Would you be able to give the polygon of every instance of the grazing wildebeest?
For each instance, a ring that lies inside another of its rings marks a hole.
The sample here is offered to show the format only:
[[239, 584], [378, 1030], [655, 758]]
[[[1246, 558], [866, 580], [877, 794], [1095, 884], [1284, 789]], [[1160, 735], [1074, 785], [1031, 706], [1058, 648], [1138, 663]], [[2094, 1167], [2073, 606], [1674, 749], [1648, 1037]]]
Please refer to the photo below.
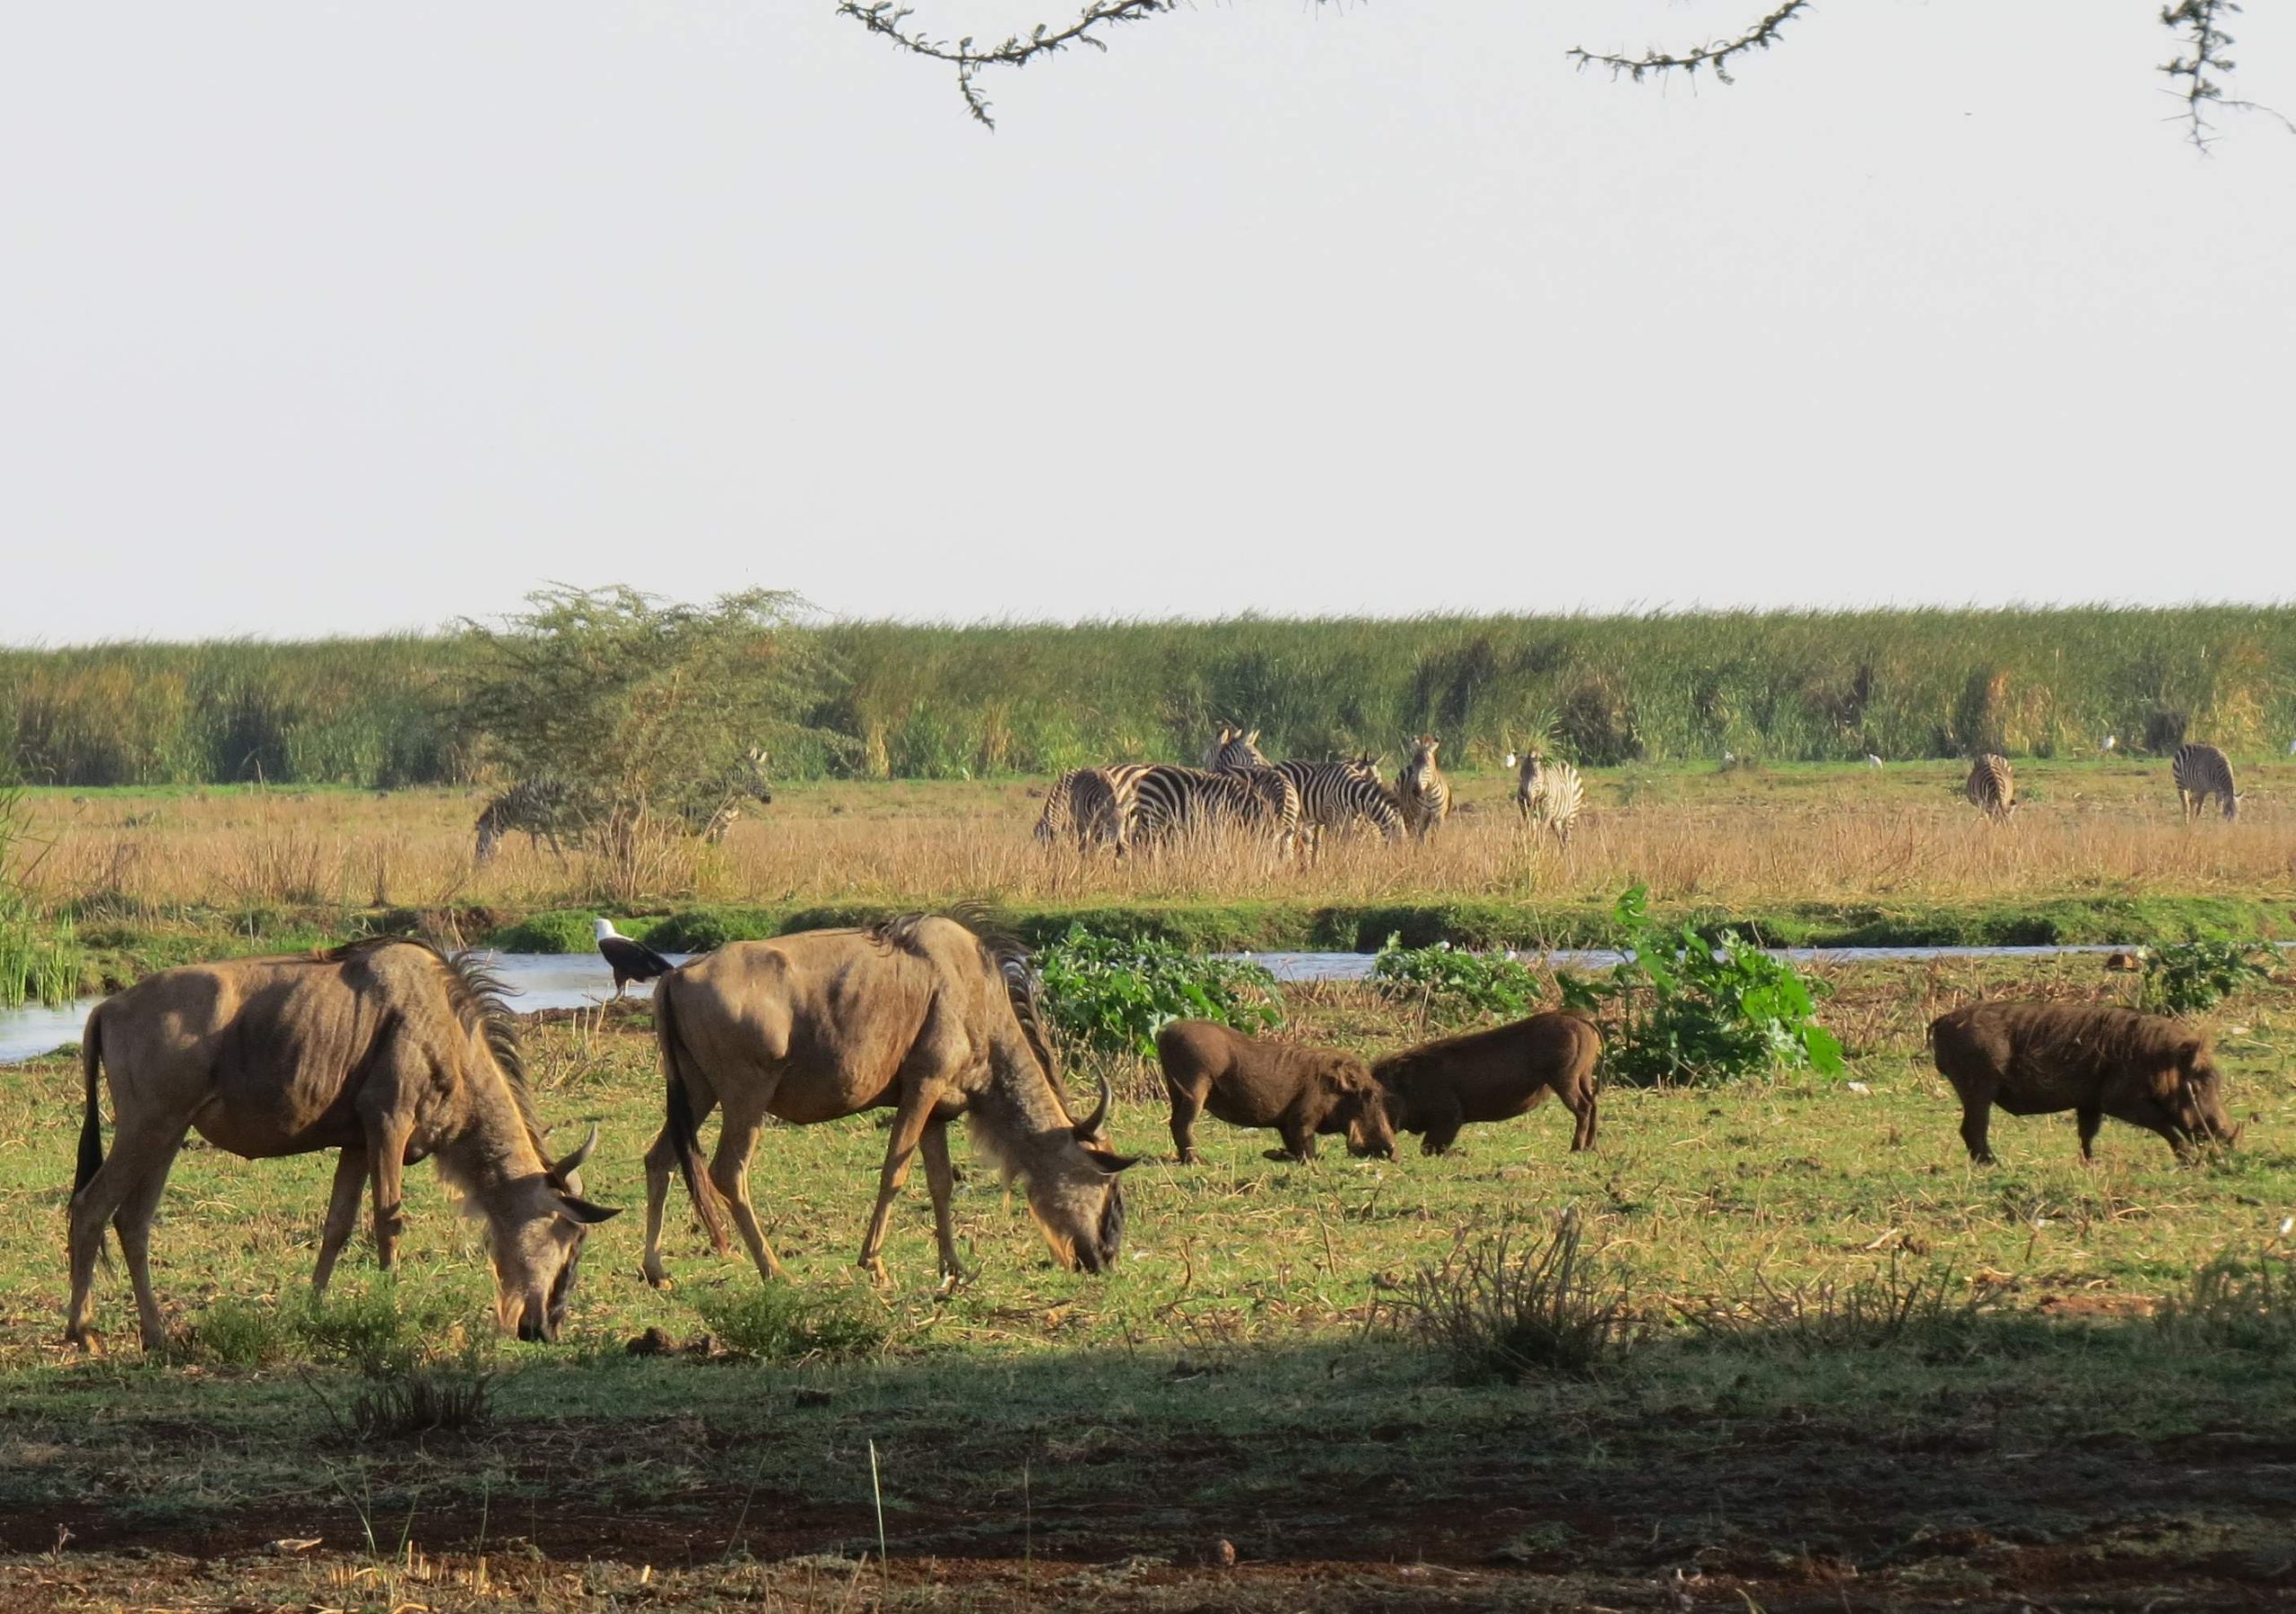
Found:
[[1373, 1063], [1373, 1075], [1387, 1090], [1388, 1112], [1398, 1130], [1422, 1134], [1422, 1151], [1432, 1156], [1448, 1150], [1464, 1124], [1503, 1121], [1529, 1112], [1552, 1090], [1575, 1116], [1572, 1151], [1593, 1148], [1597, 1124], [1596, 1067], [1602, 1052], [1601, 1037], [1591, 1021], [1573, 1012], [1550, 1011], [1492, 1029], [1451, 1037], [1386, 1056]]
[[1213, 1021], [1176, 1020], [1161, 1028], [1156, 1037], [1157, 1052], [1171, 1106], [1170, 1128], [1182, 1164], [1196, 1163], [1192, 1131], [1200, 1113], [1244, 1127], [1274, 1127], [1283, 1138], [1283, 1149], [1268, 1151], [1268, 1158], [1304, 1161], [1315, 1158], [1317, 1135], [1346, 1133], [1352, 1153], [1393, 1158], [1396, 1143], [1382, 1090], [1361, 1059], [1341, 1051], [1257, 1040]]
[[[1055, 1254], [1065, 1263], [1097, 1273], [1116, 1261], [1125, 1222], [1119, 1173], [1135, 1162], [1107, 1151], [1102, 1130], [1112, 1097], [1103, 1081], [1100, 1108], [1081, 1123], [1071, 1118], [1037, 1020], [1029, 956], [1016, 942], [985, 939], [950, 917], [910, 915], [864, 929], [819, 931], [725, 946], [662, 977], [653, 1007], [666, 1087], [666, 1123], [647, 1154], [648, 1193], [644, 1275], [657, 1287], [665, 1281], [658, 1243], [669, 1174], [677, 1167], [718, 1251], [728, 1249], [723, 1215], [727, 1207], [763, 1277], [779, 1277], [781, 1267], [761, 1230], [747, 1189], [747, 1161], [767, 1115], [805, 1125], [888, 1106], [897, 1111], [859, 1264], [883, 1281], [881, 1251], [893, 1198], [922, 1144], [944, 1274], [961, 1276], [952, 1226], [946, 1123], [969, 1115], [976, 1139], [1023, 1182], [1030, 1208]], [[696, 1129], [714, 1106], [725, 1113], [719, 1138], [705, 1174]]]
[[[108, 1220], [117, 1228], [135, 1288], [145, 1349], [159, 1349], [166, 1336], [148, 1271], [149, 1228], [174, 1158], [191, 1128], [224, 1150], [252, 1159], [342, 1149], [315, 1285], [322, 1289], [354, 1219], [360, 1184], [371, 1176], [378, 1256], [389, 1268], [400, 1230], [403, 1167], [409, 1159], [435, 1155], [440, 1174], [486, 1221], [498, 1287], [498, 1322], [524, 1339], [554, 1340], [562, 1322], [587, 1227], [617, 1213], [583, 1200], [575, 1173], [589, 1144], [554, 1165], [543, 1153], [512, 1025], [494, 980], [474, 964], [405, 938], [379, 938], [301, 958], [247, 959], [164, 970], [97, 1006], [88, 1018], [83, 1044], [86, 1106], [68, 1225], [72, 1290], [67, 1338], [83, 1347], [93, 1343], [91, 1284]], [[112, 1151], [103, 1154], [98, 1076], [109, 1083], [115, 1121]]]
[[2221, 1105], [2221, 1082], [2205, 1034], [2172, 1019], [2105, 1005], [1993, 1002], [1969, 1005], [1937, 1018], [1928, 1030], [1936, 1067], [1952, 1084], [1963, 1105], [1962, 1137], [1974, 1161], [1992, 1163], [1987, 1134], [1991, 1106], [2021, 1115], [2075, 1111], [2083, 1157], [2092, 1159], [2093, 1140], [2107, 1115], [2160, 1133], [2182, 1160], [2197, 1140], [2235, 1144], [2240, 1130], [2229, 1123]]

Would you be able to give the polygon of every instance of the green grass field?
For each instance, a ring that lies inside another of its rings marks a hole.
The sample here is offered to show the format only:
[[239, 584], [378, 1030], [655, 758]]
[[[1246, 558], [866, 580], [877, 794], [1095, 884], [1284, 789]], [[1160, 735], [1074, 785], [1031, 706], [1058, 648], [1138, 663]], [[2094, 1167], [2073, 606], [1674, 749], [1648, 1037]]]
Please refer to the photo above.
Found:
[[[243, 1162], [194, 1145], [179, 1160], [155, 1236], [157, 1280], [183, 1339], [170, 1360], [141, 1359], [121, 1274], [99, 1280], [110, 1354], [79, 1361], [61, 1348], [62, 1217], [79, 1111], [77, 1065], [51, 1059], [0, 1074], [0, 1598], [30, 1606], [728, 1607], [1763, 1607], [2218, 1605], [2285, 1596], [2296, 1506], [2296, 1297], [2231, 1299], [2171, 1324], [2202, 1267], [2226, 1254], [2287, 1274], [2296, 1180], [2296, 991], [2276, 985], [2231, 1001], [2213, 1018], [2243, 1148], [2187, 1168], [2154, 1137], [2109, 1123], [2093, 1168], [2080, 1164], [2069, 1117], [1996, 1121], [1996, 1168], [1966, 1163], [1950, 1093], [1921, 1052], [1926, 1018], [1979, 992], [2099, 997], [2126, 990], [2091, 959], [2034, 966], [1862, 967], [1839, 974], [1828, 1019], [1849, 1045], [1848, 1076], [1713, 1089], [1605, 1091], [1601, 1149], [1573, 1158], [1560, 1110], [1468, 1132], [1457, 1156], [1283, 1166], [1260, 1158], [1273, 1137], [1204, 1124], [1205, 1166], [1178, 1167], [1147, 1072], [1121, 1063], [1118, 1145], [1148, 1157], [1127, 1178], [1132, 1229], [1118, 1271], [1100, 1280], [1056, 1271], [1016, 1199], [976, 1163], [956, 1201], [974, 1281], [938, 1295], [922, 1178], [899, 1206], [882, 1295], [853, 1268], [884, 1138], [871, 1118], [767, 1132], [752, 1172], [760, 1210], [801, 1295], [851, 1306], [887, 1333], [862, 1360], [763, 1364], [692, 1349], [706, 1306], [758, 1289], [746, 1264], [709, 1255], [674, 1189], [669, 1293], [638, 1280], [639, 1152], [659, 1121], [658, 1081], [642, 1014], [558, 1019], [529, 1032], [545, 1118], [604, 1127], [587, 1191], [631, 1211], [594, 1235], [568, 1341], [554, 1349], [497, 1343], [480, 1319], [490, 1288], [474, 1232], [418, 1169], [396, 1304], [434, 1355], [484, 1350], [493, 1416], [469, 1432], [360, 1438], [352, 1422], [361, 1378], [280, 1323], [309, 1276], [328, 1161]], [[1635, 1336], [1590, 1374], [1479, 1377], [1396, 1323], [1397, 1285], [1501, 1229], [1536, 1245], [1571, 1206]], [[1361, 988], [1293, 991], [1292, 1034], [1382, 1049], [1423, 1028]], [[359, 1259], [337, 1280], [350, 1297], [384, 1292]], [[880, 1566], [874, 1449], [890, 1561]]]

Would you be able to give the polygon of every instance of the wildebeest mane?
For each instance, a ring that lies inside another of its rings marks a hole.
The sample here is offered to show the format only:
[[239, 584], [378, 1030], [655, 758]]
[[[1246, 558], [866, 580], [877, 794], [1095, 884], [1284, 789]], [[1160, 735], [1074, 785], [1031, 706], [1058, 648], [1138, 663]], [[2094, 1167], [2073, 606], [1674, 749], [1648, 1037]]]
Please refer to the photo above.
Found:
[[509, 989], [477, 952], [465, 950], [449, 953], [426, 940], [404, 934], [360, 938], [321, 955], [329, 961], [345, 961], [396, 946], [410, 946], [428, 954], [440, 968], [452, 1009], [465, 1031], [483, 1036], [490, 1054], [501, 1072], [530, 1133], [538, 1145], [544, 1133], [534, 1108], [515, 1015], [507, 1003]]
[[1057, 1086], [1057, 1067], [1044, 1028], [1040, 981], [1033, 952], [1012, 929], [979, 903], [957, 903], [941, 910], [915, 912], [885, 917], [864, 927], [865, 933], [883, 945], [918, 951], [917, 933], [922, 924], [934, 918], [946, 918], [964, 927], [975, 937], [986, 966], [1002, 980], [1013, 1011], [1048, 1081]]

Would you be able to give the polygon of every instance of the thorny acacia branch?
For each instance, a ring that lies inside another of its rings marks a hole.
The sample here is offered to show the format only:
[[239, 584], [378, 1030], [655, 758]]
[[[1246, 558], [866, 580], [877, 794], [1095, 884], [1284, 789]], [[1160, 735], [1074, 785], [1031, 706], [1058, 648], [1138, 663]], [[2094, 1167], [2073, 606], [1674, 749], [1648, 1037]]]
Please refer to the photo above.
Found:
[[1589, 51], [1577, 47], [1565, 53], [1582, 68], [1591, 65], [1608, 67], [1614, 76], [1623, 74], [1639, 82], [1646, 75], [1678, 71], [1693, 75], [1702, 66], [1709, 67], [1722, 83], [1735, 82], [1726, 68], [1731, 58], [1756, 49], [1767, 50], [1778, 42], [1783, 27], [1809, 10], [1814, 0], [1784, 0], [1777, 8], [1734, 38], [1716, 40], [1679, 54], [1652, 50], [1639, 56]]
[[912, 12], [891, 0], [839, 0], [838, 11], [910, 53], [956, 66], [960, 91], [972, 117], [989, 129], [996, 127], [989, 103], [976, 82], [982, 69], [994, 66], [1022, 66], [1039, 56], [1057, 54], [1079, 42], [1104, 51], [1108, 48], [1100, 34], [1116, 27], [1176, 9], [1179, 0], [1092, 0], [1074, 23], [1058, 30], [1040, 22], [1027, 36], [1013, 35], [998, 45], [978, 48], [970, 35], [952, 44], [935, 40], [905, 26]]
[[2296, 133], [2296, 123], [2269, 107], [2225, 96], [2222, 84], [2236, 66], [2228, 51], [2235, 40], [2222, 27], [2222, 18], [2241, 13], [2240, 0], [2179, 0], [2179, 4], [2162, 6], [2161, 22], [2179, 37], [2189, 56], [2181, 51], [2160, 70], [2177, 86], [2173, 92], [2187, 104], [2180, 116], [2187, 124], [2188, 139], [2205, 152], [2216, 136], [2206, 114], [2210, 106], [2265, 113]]
[[[978, 78], [988, 67], [1018, 67], [1079, 43], [1106, 51], [1103, 35], [1116, 28], [1177, 10], [1181, 0], [1091, 0], [1075, 22], [1061, 29], [1044, 23], [994, 45], [979, 46], [970, 35], [950, 44], [908, 27], [913, 10], [896, 0], [837, 0], [837, 10], [907, 52], [956, 67], [958, 85], [970, 116], [988, 129], [996, 126]], [[2179, 53], [2161, 69], [2176, 84], [2193, 143], [2205, 151], [2215, 135], [2206, 115], [2211, 108], [2264, 112], [2296, 133], [2296, 123], [2273, 108], [2228, 96], [2223, 87], [2234, 66], [2222, 20], [2241, 13], [2241, 0], [2176, 0], [2161, 7], [2161, 22], [2180, 39]], [[1639, 56], [1573, 48], [1566, 55], [1582, 69], [1592, 65], [1634, 80], [1708, 68], [1721, 82], [1734, 82], [1728, 67], [1734, 58], [1779, 44], [1784, 29], [1813, 9], [1818, 0], [1778, 0], [1774, 9], [1735, 34], [1679, 52], [1652, 49]]]

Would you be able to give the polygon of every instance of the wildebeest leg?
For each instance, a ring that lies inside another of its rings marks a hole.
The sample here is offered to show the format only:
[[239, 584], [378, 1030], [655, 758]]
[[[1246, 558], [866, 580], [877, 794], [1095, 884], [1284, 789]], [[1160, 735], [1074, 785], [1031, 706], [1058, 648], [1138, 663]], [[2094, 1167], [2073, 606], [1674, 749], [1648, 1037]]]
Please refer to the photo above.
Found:
[[[725, 1201], [762, 1278], [772, 1280], [784, 1275], [782, 1266], [763, 1234], [749, 1196], [747, 1183], [748, 1162], [761, 1127], [760, 1119], [726, 1111], [709, 1170], [709, 1178]], [[649, 1193], [649, 1226], [657, 1201]], [[658, 1252], [649, 1249], [649, 1256], [658, 1268]]]
[[1988, 1143], [1988, 1125], [1993, 1097], [1989, 1092], [1963, 1095], [1964, 1116], [1961, 1129], [1961, 1133], [1973, 1162], [1983, 1164], [1995, 1163]]
[[149, 1120], [116, 1130], [111, 1152], [87, 1184], [74, 1196], [68, 1211], [68, 1243], [72, 1288], [67, 1315], [67, 1341], [86, 1349], [95, 1345], [92, 1283], [108, 1224], [126, 1224], [131, 1206], [142, 1207], [136, 1243], [131, 1252], [125, 1225], [120, 1225], [124, 1252], [128, 1252], [148, 1349], [164, 1342], [155, 1302], [145, 1305], [150, 1292], [148, 1263], [134, 1252], [148, 1253], [148, 1225], [172, 1162], [188, 1126], [188, 1117], [178, 1115], [162, 1122]]
[[909, 1086], [901, 1098], [889, 1140], [877, 1199], [868, 1227], [858, 1263], [881, 1285], [891, 1281], [879, 1254], [889, 1222], [891, 1204], [907, 1176], [909, 1166], [941, 1096], [938, 1082], [918, 1081]]
[[2085, 1162], [2093, 1160], [2093, 1141], [2100, 1131], [2103, 1116], [2100, 1108], [2081, 1108], [2077, 1112], [2078, 1132], [2082, 1157]]
[[312, 1283], [314, 1297], [324, 1297], [337, 1261], [354, 1228], [361, 1195], [368, 1173], [366, 1155], [362, 1147], [347, 1146], [340, 1151]]
[[128, 1269], [138, 1309], [143, 1345], [147, 1352], [165, 1348], [166, 1327], [151, 1280], [149, 1256], [150, 1230], [173, 1159], [182, 1145], [179, 1133], [146, 1173], [125, 1196], [113, 1219]]
[[935, 1218], [942, 1271], [945, 1279], [955, 1280], [968, 1276], [958, 1257], [953, 1227], [952, 1201], [954, 1179], [949, 1151], [945, 1122], [936, 1118], [929, 1121], [923, 1133], [921, 1145]]
[[411, 1129], [394, 1119], [370, 1125], [368, 1153], [373, 1192], [374, 1237], [379, 1268], [387, 1272], [395, 1267], [397, 1241], [404, 1228], [403, 1183], [406, 1146]]
[[1187, 1165], [1198, 1164], [1199, 1158], [1193, 1145], [1193, 1128], [1201, 1113], [1204, 1095], [1191, 1088], [1186, 1087], [1168, 1078], [1166, 1083], [1170, 1103], [1170, 1129], [1177, 1147], [1179, 1164]]

